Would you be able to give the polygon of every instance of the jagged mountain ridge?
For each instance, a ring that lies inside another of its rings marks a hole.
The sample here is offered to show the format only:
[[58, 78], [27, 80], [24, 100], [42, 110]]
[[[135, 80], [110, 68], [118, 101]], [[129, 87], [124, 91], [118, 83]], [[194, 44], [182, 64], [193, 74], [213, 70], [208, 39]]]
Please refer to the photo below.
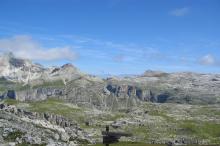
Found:
[[58, 80], [56, 79], [70, 80], [73, 76], [78, 74], [83, 75], [74, 66], [70, 64], [66, 64], [60, 67], [52, 67], [46, 68], [39, 64], [35, 63], [34, 63], [30, 60], [17, 58], [12, 54], [11, 53], [4, 55], [0, 56], [0, 75], [8, 80], [15, 82], [28, 83], [32, 81], [40, 79], [43, 80]]
[[[54, 67], [46, 68], [38, 64], [33, 63], [29, 60], [15, 58], [12, 54], [11, 54], [0, 57], [0, 76], [6, 80], [15, 83], [17, 86], [17, 83], [21, 84], [19, 89], [16, 89], [14, 85], [5, 87], [1, 92], [1, 97], [4, 98], [11, 94], [18, 100], [24, 101], [25, 100], [43, 100], [52, 97], [60, 98], [82, 106], [101, 108], [120, 109], [129, 108], [137, 105], [141, 102], [157, 102], [161, 103], [168, 102], [198, 104], [207, 104], [220, 103], [220, 74], [201, 74], [188, 72], [168, 73], [157, 71], [147, 71], [143, 74], [139, 76], [125, 77], [113, 77], [105, 79], [100, 78], [82, 73], [75, 67], [71, 64], [67, 64], [60, 67]], [[16, 93], [8, 93], [8, 90], [12, 90]]]

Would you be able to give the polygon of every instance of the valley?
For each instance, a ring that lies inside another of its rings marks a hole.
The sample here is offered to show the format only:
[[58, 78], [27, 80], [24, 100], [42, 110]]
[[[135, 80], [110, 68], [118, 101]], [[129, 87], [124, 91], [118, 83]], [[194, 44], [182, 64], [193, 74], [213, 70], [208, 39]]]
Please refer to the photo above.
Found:
[[202, 74], [189, 72], [169, 73], [158, 71], [147, 71], [141, 75], [129, 77], [120, 77], [114, 76], [106, 78], [102, 78], [83, 73], [71, 64], [67, 64], [60, 67], [54, 67], [46, 68], [38, 64], [35, 64], [28, 60], [16, 58], [13, 55], [3, 56], [4, 63], [0, 71], [0, 96], [1, 100], [0, 121], [0, 141], [6, 145], [10, 143], [18, 145], [66, 145], [70, 146], [81, 145], [99, 145], [102, 141], [102, 133], [105, 129], [105, 125], [110, 125], [110, 131], [132, 133], [131, 137], [121, 137], [121, 145], [135, 142], [139, 145], [144, 144], [164, 145], [170, 142], [176, 145], [215, 145], [220, 143], [220, 74]]

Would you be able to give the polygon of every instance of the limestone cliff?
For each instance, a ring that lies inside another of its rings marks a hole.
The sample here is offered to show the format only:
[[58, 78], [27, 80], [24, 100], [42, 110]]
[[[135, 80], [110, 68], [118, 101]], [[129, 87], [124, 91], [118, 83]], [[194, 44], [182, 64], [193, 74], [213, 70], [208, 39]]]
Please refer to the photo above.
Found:
[[202, 74], [186, 72], [174, 73], [167, 73], [159, 71], [146, 71], [143, 75], [128, 77], [116, 77], [104, 79], [82, 73], [75, 67], [71, 64], [67, 64], [60, 67], [56, 67], [46, 68], [38, 64], [33, 63], [29, 60], [15, 58], [12, 54], [9, 54], [1, 57], [0, 72], [0, 88], [1, 98], [14, 98], [21, 101], [30, 100], [36, 101], [39, 100], [44, 100], [48, 98], [60, 98], [81, 106], [100, 108], [99, 109], [107, 108], [115, 110], [120, 109], [126, 109], [135, 106], [140, 102], [154, 102], [163, 103], [167, 102], [195, 104], [212, 104], [220, 102], [220, 74]]

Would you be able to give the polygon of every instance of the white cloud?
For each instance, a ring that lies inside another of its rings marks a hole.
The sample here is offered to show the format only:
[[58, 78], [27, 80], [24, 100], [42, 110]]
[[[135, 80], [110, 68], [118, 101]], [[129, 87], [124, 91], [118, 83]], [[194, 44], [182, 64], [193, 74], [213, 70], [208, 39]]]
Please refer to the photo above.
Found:
[[0, 51], [5, 52], [12, 52], [16, 57], [29, 59], [34, 60], [44, 60], [49, 61], [54, 60], [65, 59], [72, 60], [76, 59], [77, 56], [76, 53], [71, 50], [71, 47], [67, 46], [63, 47], [47, 48], [42, 46], [39, 42], [35, 41], [32, 37], [25, 35], [17, 35], [19, 36], [14, 36], [10, 38], [8, 38], [0, 39]]
[[171, 15], [176, 16], [184, 16], [188, 14], [190, 10], [188, 9], [190, 8], [185, 7], [181, 8], [175, 9], [170, 12]]
[[216, 65], [217, 63], [216, 59], [210, 54], [208, 54], [204, 56], [199, 60], [201, 61], [199, 61], [201, 65], [208, 65], [206, 66], [211, 65]]

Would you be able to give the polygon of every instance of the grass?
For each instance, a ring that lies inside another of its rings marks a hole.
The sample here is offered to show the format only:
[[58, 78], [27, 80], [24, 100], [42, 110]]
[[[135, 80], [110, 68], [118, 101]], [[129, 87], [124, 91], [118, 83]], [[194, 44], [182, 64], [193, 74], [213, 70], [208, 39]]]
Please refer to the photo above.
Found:
[[79, 125], [84, 124], [85, 120], [85, 116], [83, 110], [80, 108], [72, 106], [67, 105], [64, 101], [59, 99], [49, 98], [49, 99], [42, 101], [32, 102], [28, 102], [29, 105], [28, 110], [33, 112], [46, 113], [54, 114], [63, 116], [69, 119], [76, 120], [76, 121], [81, 124]]
[[206, 106], [204, 106], [200, 108], [193, 114], [201, 115], [212, 116], [217, 117], [215, 116], [219, 117], [220, 116], [220, 112], [219, 108]]
[[149, 115], [154, 116], [159, 116], [163, 118], [168, 122], [176, 122], [175, 119], [176, 118], [171, 117], [166, 114], [166, 112], [157, 110], [150, 110], [148, 113]]
[[3, 92], [7, 89], [5, 87], [1, 87], [0, 85], [0, 92]]
[[[154, 144], [147, 144], [143, 143], [131, 142], [118, 142], [120, 143], [110, 144], [110, 146], [164, 146], [166, 145]], [[104, 144], [96, 144], [94, 145], [90, 145], [93, 146], [104, 146]]]
[[187, 120], [185, 121], [183, 121], [182, 125], [181, 123], [181, 127], [185, 130], [187, 134], [194, 134], [199, 135], [204, 137], [204, 138], [208, 136], [209, 137], [220, 137], [220, 124], [215, 123], [211, 122], [201, 122], [201, 123], [193, 121]]
[[15, 141], [17, 137], [18, 138], [19, 138], [23, 137], [21, 136], [24, 135], [24, 133], [18, 130], [16, 131], [11, 132], [6, 136], [8, 137], [4, 137], [4, 140], [11, 142], [9, 141]]
[[12, 82], [7, 80], [4, 78], [0, 78], [0, 91], [6, 91], [8, 88], [9, 87], [14, 85], [15, 83]]
[[30, 85], [28, 85], [16, 84], [15, 86], [15, 90], [18, 91], [26, 90], [31, 88]]
[[30, 106], [29, 108], [31, 111], [40, 112], [48, 112], [54, 114], [65, 116], [67, 117], [70, 116], [71, 113], [74, 112], [80, 111], [80, 109], [78, 108], [70, 107], [64, 104], [66, 103], [62, 100], [50, 98], [49, 99], [41, 101], [33, 102], [28, 102]]
[[58, 80], [50, 82], [45, 82], [41, 84], [33, 86], [34, 89], [39, 88], [52, 87], [63, 87], [64, 85], [63, 81], [61, 80]]
[[80, 127], [85, 128], [91, 128], [91, 126], [87, 127], [86, 125], [85, 127], [86, 117], [86, 116], [84, 112], [84, 109], [77, 107], [72, 107], [68, 105], [64, 101], [59, 99], [49, 98], [49, 99], [42, 101], [32, 102], [28, 102], [29, 105], [28, 110], [34, 112], [44, 113], [48, 113], [58, 115], [60, 115], [69, 119], [72, 120], [76, 121], [80, 126]]
[[192, 135], [196, 134], [196, 135], [200, 133], [200, 132], [197, 125], [195, 121], [187, 120], [186, 120], [182, 122], [180, 126], [182, 130], [183, 134]]
[[123, 113], [114, 113], [113, 115], [109, 115], [105, 117], [103, 117], [105, 121], [116, 121], [118, 119], [125, 117], [125, 114]]
[[89, 140], [76, 138], [74, 139], [69, 140], [72, 141], [77, 141], [78, 144], [85, 145], [87, 145], [91, 142], [87, 141]]
[[[0, 92], [4, 92], [10, 89], [11, 90], [20, 91], [24, 90], [31, 89], [31, 87], [30, 85], [24, 85], [20, 83], [15, 83], [7, 80], [3, 78], [0, 78]], [[64, 87], [64, 84], [62, 80], [58, 80], [50, 82], [45, 82], [41, 84], [36, 85], [32, 87], [34, 89], [38, 88], [42, 87], [40, 88], [51, 87]]]
[[0, 92], [8, 92], [6, 91], [10, 89], [11, 90], [19, 91], [26, 90], [31, 88], [30, 85], [27, 85], [23, 86], [23, 84], [18, 83], [14, 84], [16, 83], [8, 83], [10, 84], [5, 83], [7, 84], [3, 83], [0, 82]]
[[130, 127], [126, 127], [125, 130], [127, 133], [131, 133], [132, 135], [137, 136], [138, 134], [138, 136], [143, 138], [141, 138], [143, 141], [148, 140], [148, 139], [150, 135], [149, 136], [150, 132], [150, 128], [149, 130], [148, 128], [143, 126], [144, 127], [134, 126], [128, 126]]
[[19, 104], [19, 101], [18, 100], [10, 99], [5, 99], [2, 101], [6, 104], [11, 105], [15, 105]]
[[24, 142], [16, 145], [17, 146], [46, 146], [46, 144], [31, 144]]
[[[198, 121], [192, 120], [179, 120], [179, 121], [172, 117], [168, 115], [169, 109], [162, 108], [158, 108], [158, 106], [150, 103], [148, 103], [144, 106], [144, 110], [147, 110], [149, 115], [153, 116], [157, 116], [163, 118], [161, 125], [168, 124], [166, 125], [172, 124], [177, 131], [173, 131], [171, 127], [171, 131], [166, 131], [167, 135], [163, 135], [164, 131], [168, 129], [161, 128], [161, 130], [154, 127], [140, 126], [142, 127], [136, 126], [132, 126], [128, 127], [126, 126], [122, 127], [125, 132], [130, 132], [134, 135], [137, 135], [141, 137], [140, 141], [145, 142], [149, 140], [154, 132], [157, 130], [158, 136], [172, 137], [168, 135], [174, 135], [173, 137], [184, 135], [195, 137], [199, 140], [203, 139], [208, 141], [213, 144], [220, 143], [220, 123], [215, 123], [211, 121], [209, 122], [197, 120]], [[30, 111], [41, 112], [41, 113], [46, 112], [53, 114], [60, 115], [76, 121], [79, 123], [81, 128], [101, 128], [94, 125], [88, 126], [85, 125], [85, 119], [88, 119], [85, 115], [86, 115], [83, 109], [69, 105], [62, 100], [57, 99], [51, 98], [43, 101], [31, 102], [25, 102], [30, 105], [27, 107]], [[193, 115], [205, 115], [209, 117], [217, 117], [220, 113], [220, 112], [217, 106], [211, 107], [207, 106], [203, 106], [200, 108], [192, 111]], [[97, 118], [97, 121], [113, 121], [127, 116], [124, 112], [115, 112], [111, 114], [94, 117], [92, 118]], [[142, 146], [151, 146], [143, 143], [131, 143], [121, 142], [116, 144], [109, 144], [115, 146], [125, 146], [123, 145], [130, 146], [128, 145], [137, 146], [135, 145]], [[19, 102], [15, 100], [9, 99], [5, 99], [4, 102], [13, 105], [17, 105]], [[103, 146], [103, 144], [92, 145], [95, 146]]]
[[17, 100], [9, 99], [4, 99], [3, 102], [10, 105], [17, 105], [21, 103], [24, 103], [29, 105], [30, 106], [26, 107], [28, 111], [35, 112], [44, 113], [48, 113], [58, 115], [60, 115], [69, 119], [71, 119], [77, 121], [80, 125], [81, 126], [85, 125], [85, 121], [86, 115], [85, 117], [84, 110], [81, 108], [72, 106], [62, 100], [53, 98], [49, 98], [49, 99], [41, 101], [25, 102], [21, 102]]
[[190, 120], [186, 120], [181, 122], [183, 123], [181, 125], [180, 123], [180, 128], [182, 128], [184, 134], [191, 135], [198, 137], [202, 139], [208, 139], [213, 143], [220, 143], [220, 124], [212, 122], [197, 122]]
[[9, 81], [6, 79], [2, 77], [0, 79], [0, 84], [10, 84], [14, 82]]
[[0, 78], [0, 91], [7, 91], [8, 89], [12, 89], [13, 91], [13, 89], [18, 91], [28, 89], [31, 87], [28, 85], [23, 86], [23, 84], [19, 83], [11, 82], [13, 81], [8, 81], [8, 80], [4, 78]]

